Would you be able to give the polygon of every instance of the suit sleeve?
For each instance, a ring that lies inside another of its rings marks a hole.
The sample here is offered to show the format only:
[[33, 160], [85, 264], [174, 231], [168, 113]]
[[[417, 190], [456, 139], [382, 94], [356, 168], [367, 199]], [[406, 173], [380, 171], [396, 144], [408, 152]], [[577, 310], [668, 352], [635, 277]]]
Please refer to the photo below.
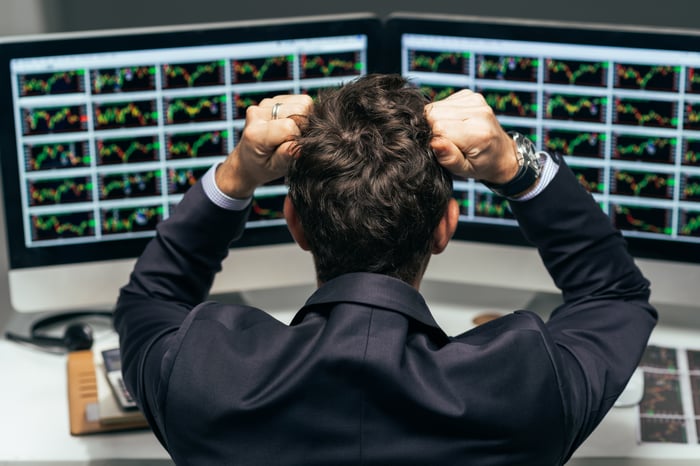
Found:
[[192, 308], [202, 302], [208, 294], [215, 275], [221, 268], [221, 262], [227, 256], [230, 244], [242, 234], [249, 210], [231, 211], [216, 206], [207, 198], [199, 182], [191, 188], [169, 218], [158, 225], [156, 236], [148, 245], [138, 260], [127, 284], [121, 289], [114, 315], [116, 329], [119, 335], [124, 380], [161, 442], [165, 444], [162, 420], [159, 413], [167, 387], [167, 376], [177, 332]]
[[657, 313], [649, 303], [649, 285], [629, 254], [624, 239], [592, 197], [580, 184], [564, 162], [560, 161], [560, 169], [547, 188], [535, 198], [525, 202], [511, 202], [511, 207], [527, 239], [537, 247], [543, 262], [562, 294], [564, 303], [552, 313], [546, 325], [546, 334], [550, 344], [562, 396], [570, 442], [565, 452], [566, 460], [600, 422], [618, 397], [638, 364], [657, 319]]

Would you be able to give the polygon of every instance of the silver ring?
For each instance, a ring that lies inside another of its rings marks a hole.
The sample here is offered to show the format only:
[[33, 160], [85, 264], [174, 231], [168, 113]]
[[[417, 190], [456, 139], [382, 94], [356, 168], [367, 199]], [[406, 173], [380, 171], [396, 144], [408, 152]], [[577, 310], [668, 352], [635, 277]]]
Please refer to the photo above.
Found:
[[283, 104], [279, 103], [275, 103], [272, 108], [271, 117], [272, 120], [276, 120], [278, 117], [279, 107]]

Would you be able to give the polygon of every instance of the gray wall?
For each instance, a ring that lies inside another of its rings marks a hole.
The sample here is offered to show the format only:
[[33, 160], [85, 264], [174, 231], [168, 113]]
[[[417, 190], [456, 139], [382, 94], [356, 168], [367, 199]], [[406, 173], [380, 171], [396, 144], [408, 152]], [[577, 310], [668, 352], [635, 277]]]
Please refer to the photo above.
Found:
[[71, 0], [41, 0], [46, 10], [46, 24], [49, 31], [96, 29], [114, 27], [159, 25], [173, 23], [224, 21], [259, 18], [365, 11], [373, 12], [383, 16], [393, 11], [410, 11], [533, 18], [665, 26], [678, 27], [699, 27], [700, 2], [696, 0], [533, 0], [461, 0], [351, 0], [347, 1], [321, 0], [307, 1], [223, 0], [123, 0], [119, 1]]
[[39, 33], [46, 30], [46, 24], [44, 23], [45, 11], [43, 7], [43, 0], [7, 0], [0, 4], [0, 36], [15, 34]]

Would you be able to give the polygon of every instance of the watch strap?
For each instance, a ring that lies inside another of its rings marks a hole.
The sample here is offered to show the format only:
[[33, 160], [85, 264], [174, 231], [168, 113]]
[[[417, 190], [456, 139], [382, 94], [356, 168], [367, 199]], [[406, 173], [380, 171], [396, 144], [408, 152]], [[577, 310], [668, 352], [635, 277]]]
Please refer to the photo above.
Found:
[[520, 166], [515, 176], [508, 182], [501, 184], [483, 182], [483, 184], [496, 194], [507, 198], [516, 196], [532, 187], [536, 182], [540, 174], [540, 165], [534, 144], [528, 138], [521, 134], [516, 132], [508, 132], [515, 141], [517, 148]]

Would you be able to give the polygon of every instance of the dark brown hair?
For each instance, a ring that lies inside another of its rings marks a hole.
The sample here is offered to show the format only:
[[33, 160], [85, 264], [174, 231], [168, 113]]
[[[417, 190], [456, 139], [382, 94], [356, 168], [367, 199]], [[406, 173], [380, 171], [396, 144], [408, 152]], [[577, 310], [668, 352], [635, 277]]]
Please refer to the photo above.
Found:
[[320, 92], [298, 142], [299, 157], [292, 163], [288, 174], [289, 196], [298, 214], [315, 261], [319, 280], [324, 282], [344, 273], [355, 272], [373, 272], [392, 276], [411, 283], [419, 276], [430, 255], [433, 233], [445, 211], [452, 192], [452, 177], [439, 165], [429, 145], [431, 129], [424, 115], [426, 100], [417, 88], [408, 86], [405, 79], [397, 75], [368, 75], [335, 89]]

